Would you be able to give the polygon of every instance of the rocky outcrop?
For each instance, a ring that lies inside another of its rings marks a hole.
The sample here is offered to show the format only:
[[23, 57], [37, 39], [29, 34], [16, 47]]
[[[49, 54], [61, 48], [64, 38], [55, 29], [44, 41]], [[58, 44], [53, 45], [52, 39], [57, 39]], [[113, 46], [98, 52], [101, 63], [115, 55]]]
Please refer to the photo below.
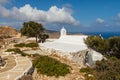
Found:
[[80, 51], [73, 53], [71, 53], [73, 62], [74, 62], [80, 65], [83, 64], [84, 66], [87, 62], [88, 49]]
[[4, 45], [8, 44], [13, 41], [13, 37], [16, 38], [16, 37], [20, 37], [21, 35], [17, 30], [9, 26], [0, 26], [0, 48], [4, 46], [2, 45], [6, 46]]

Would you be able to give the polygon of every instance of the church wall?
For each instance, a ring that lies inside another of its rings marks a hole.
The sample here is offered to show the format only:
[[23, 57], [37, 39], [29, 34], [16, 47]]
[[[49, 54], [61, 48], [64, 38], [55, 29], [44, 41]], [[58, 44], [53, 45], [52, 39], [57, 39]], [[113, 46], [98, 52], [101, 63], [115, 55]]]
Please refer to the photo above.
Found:
[[68, 43], [75, 44], [79, 44], [77, 45], [81, 44], [79, 45], [86, 45], [84, 43], [84, 39], [88, 36], [82, 35], [78, 36], [66, 35], [65, 36], [61, 36], [58, 41]]

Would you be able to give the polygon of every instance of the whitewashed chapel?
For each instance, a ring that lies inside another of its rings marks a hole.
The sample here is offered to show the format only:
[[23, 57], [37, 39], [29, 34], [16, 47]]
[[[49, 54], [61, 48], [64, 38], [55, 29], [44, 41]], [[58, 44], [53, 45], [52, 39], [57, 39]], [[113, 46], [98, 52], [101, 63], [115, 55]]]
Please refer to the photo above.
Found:
[[[55, 50], [61, 52], [60, 56], [61, 55], [66, 55], [72, 59], [74, 59], [75, 62], [78, 62], [79, 65], [79, 62], [84, 62], [86, 59], [86, 55], [87, 57], [87, 62], [86, 62], [88, 65], [92, 65], [96, 62], [95, 61], [103, 59], [103, 55], [102, 55], [99, 53], [95, 51], [91, 50], [89, 50], [87, 46], [84, 42], [84, 39], [88, 38], [87, 37], [87, 35], [67, 35], [67, 32], [65, 28], [63, 27], [60, 32], [60, 38], [58, 39], [48, 39], [47, 42], [38, 44], [43, 47], [41, 48], [44, 49]], [[84, 53], [77, 53], [84, 50], [87, 50], [87, 55], [84, 51]], [[82, 57], [78, 57], [79, 56], [82, 54], [83, 55]], [[74, 56], [76, 53], [77, 55], [77, 57]], [[73, 58], [75, 57], [75, 59]]]

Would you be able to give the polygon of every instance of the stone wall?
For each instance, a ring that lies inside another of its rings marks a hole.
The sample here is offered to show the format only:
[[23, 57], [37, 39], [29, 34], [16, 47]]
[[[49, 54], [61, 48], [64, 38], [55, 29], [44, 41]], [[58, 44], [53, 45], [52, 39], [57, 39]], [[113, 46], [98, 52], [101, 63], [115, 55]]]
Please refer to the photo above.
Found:
[[58, 50], [52, 49], [41, 47], [42, 52], [43, 50], [44, 55], [52, 55], [62, 57], [60, 58], [66, 59], [70, 61], [72, 61], [80, 65], [85, 65], [87, 63], [86, 56], [87, 58], [88, 49], [76, 52], [72, 53], [64, 52]]
[[82, 65], [93, 66], [97, 60], [102, 60], [103, 59], [103, 55], [102, 54], [97, 52], [93, 50], [92, 51], [88, 49], [83, 50], [76, 52], [71, 52], [73, 53], [68, 52], [64, 52], [57, 50], [43, 47], [41, 47], [42, 52], [43, 50], [44, 55], [52, 55], [61, 57], [61, 58], [69, 60], [74, 62], [80, 65]]
[[71, 53], [72, 57], [72, 60], [76, 63], [80, 65], [83, 64], [84, 66], [87, 62], [86, 58], [87, 60], [87, 57], [88, 53], [87, 55], [88, 51], [88, 49], [85, 50], [80, 51], [73, 53]]

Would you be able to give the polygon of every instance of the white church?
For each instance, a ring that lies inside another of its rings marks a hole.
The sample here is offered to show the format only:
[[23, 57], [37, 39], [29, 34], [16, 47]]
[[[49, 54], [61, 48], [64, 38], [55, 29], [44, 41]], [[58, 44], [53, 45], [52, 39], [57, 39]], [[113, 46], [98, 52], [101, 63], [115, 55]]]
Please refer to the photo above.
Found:
[[[47, 49], [51, 50], [55, 49], [53, 50], [59, 51], [64, 53], [60, 53], [62, 54], [66, 54], [70, 55], [70, 53], [74, 53], [80, 51], [88, 49], [87, 45], [84, 43], [84, 39], [85, 39], [89, 36], [85, 35], [67, 35], [67, 32], [65, 28], [63, 27], [60, 32], [60, 36], [59, 39], [49, 39], [44, 43], [40, 43], [40, 47], [41, 46]], [[87, 55], [88, 57], [88, 61], [87, 61], [89, 65], [92, 65], [96, 62], [94, 61], [101, 60], [103, 59], [103, 55], [97, 52], [92, 50], [93, 51], [89, 51]]]

